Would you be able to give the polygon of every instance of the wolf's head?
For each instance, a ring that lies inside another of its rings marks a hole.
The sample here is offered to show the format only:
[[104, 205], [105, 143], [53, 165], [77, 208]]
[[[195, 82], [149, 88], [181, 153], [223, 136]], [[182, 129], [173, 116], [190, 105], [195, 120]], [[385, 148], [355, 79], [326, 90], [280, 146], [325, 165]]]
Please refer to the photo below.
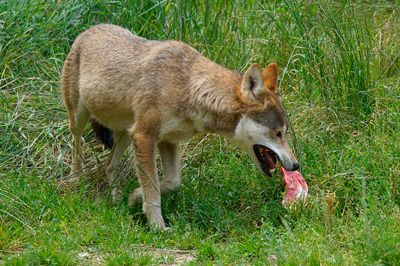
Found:
[[272, 176], [271, 169], [275, 169], [276, 162], [279, 160], [282, 165], [286, 170], [291, 171], [297, 170], [299, 166], [298, 162], [290, 149], [286, 140], [286, 135], [288, 128], [288, 121], [286, 116], [277, 90], [278, 68], [275, 63], [270, 63], [263, 71], [258, 63], [251, 65], [244, 75], [241, 86], [237, 92], [246, 110], [236, 127], [233, 142], [240, 148], [246, 151], [251, 157], [256, 164], [260, 172], [268, 176]]

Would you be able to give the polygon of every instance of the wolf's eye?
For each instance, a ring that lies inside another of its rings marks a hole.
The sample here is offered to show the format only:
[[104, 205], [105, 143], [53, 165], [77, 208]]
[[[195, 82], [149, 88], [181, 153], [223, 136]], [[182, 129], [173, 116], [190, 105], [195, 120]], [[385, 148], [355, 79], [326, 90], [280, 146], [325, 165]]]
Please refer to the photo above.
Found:
[[282, 132], [278, 131], [277, 133], [276, 131], [276, 135], [278, 138], [282, 138]]

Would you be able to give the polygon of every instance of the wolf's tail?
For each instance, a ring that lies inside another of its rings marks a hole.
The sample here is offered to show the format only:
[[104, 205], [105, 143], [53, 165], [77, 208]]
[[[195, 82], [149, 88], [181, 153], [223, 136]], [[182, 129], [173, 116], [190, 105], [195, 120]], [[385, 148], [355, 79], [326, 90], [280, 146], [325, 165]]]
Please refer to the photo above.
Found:
[[109, 129], [104, 126], [96, 120], [92, 118], [90, 119], [91, 125], [91, 126], [96, 137], [98, 139], [104, 144], [106, 148], [111, 149], [112, 149], [113, 145], [113, 132]]

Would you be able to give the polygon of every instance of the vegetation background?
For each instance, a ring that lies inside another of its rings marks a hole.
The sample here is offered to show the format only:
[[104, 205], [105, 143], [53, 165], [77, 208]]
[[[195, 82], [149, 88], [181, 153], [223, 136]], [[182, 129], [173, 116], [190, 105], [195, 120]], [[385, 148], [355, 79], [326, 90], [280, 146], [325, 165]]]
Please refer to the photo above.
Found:
[[[400, 59], [400, 7], [393, 1], [370, 1], [288, 0], [266, 1], [242, 0], [228, 1], [116, 0], [13, 0], [0, 0], [0, 265], [268, 265], [400, 265], [400, 141]], [[280, 92], [292, 123], [291, 142], [310, 188], [310, 197], [306, 209], [286, 210], [281, 205], [284, 189], [282, 178], [277, 174], [272, 178], [262, 177], [246, 154], [234, 148], [225, 140], [213, 135], [200, 136], [182, 146], [182, 166], [183, 186], [180, 192], [163, 198], [163, 212], [172, 232], [159, 232], [149, 229], [140, 207], [128, 208], [126, 202], [127, 194], [137, 185], [132, 167], [132, 152], [127, 153], [122, 171], [127, 182], [125, 199], [114, 207], [105, 180], [103, 166], [108, 154], [92, 136], [88, 127], [86, 138], [86, 179], [74, 183], [68, 178], [70, 145], [66, 110], [63, 106], [59, 82], [63, 62], [76, 36], [92, 25], [112, 22], [146, 38], [159, 40], [174, 39], [186, 42], [211, 59], [231, 69], [244, 71], [253, 61], [265, 65], [275, 60], [280, 67]]]

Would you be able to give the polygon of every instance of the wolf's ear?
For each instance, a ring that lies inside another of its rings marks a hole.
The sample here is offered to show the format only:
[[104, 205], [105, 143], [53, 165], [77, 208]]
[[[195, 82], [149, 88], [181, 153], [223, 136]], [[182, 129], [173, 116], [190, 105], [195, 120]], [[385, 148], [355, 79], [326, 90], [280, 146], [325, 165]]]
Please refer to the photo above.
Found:
[[241, 92], [243, 97], [244, 96], [248, 101], [253, 102], [262, 102], [265, 97], [264, 96], [266, 92], [265, 90], [265, 86], [263, 80], [261, 69], [260, 65], [255, 63], [251, 65], [244, 75], [241, 87]]
[[278, 67], [276, 63], [270, 63], [262, 72], [262, 76], [265, 86], [266, 87], [276, 94], [278, 94], [277, 88], [278, 76]]

